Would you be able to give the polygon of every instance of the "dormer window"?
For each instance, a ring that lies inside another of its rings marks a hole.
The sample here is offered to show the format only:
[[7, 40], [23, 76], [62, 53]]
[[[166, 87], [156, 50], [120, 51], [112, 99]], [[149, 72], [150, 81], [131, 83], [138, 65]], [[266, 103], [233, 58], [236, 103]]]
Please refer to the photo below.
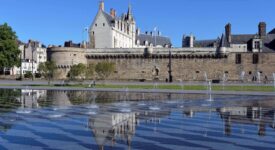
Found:
[[144, 45], [147, 46], [148, 46], [148, 41], [144, 41]]
[[94, 25], [97, 27], [97, 24]]
[[103, 28], [105, 25], [105, 23], [103, 23]]
[[254, 44], [254, 48], [256, 49], [260, 49], [260, 41], [255, 41]]

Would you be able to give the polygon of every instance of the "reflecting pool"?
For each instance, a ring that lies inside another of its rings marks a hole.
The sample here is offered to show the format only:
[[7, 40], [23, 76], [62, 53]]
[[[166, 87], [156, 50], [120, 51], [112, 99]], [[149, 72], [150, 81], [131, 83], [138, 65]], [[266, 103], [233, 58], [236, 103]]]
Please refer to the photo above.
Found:
[[226, 149], [230, 150], [241, 149], [253, 150], [264, 149], [275, 149], [275, 98], [270, 96], [249, 96], [227, 95], [212, 95], [212, 101], [209, 101], [209, 95], [189, 94], [185, 94], [131, 93], [126, 91], [121, 93], [101, 92], [64, 91], [10, 90], [0, 90], [0, 149], [43, 149], [47, 150], [68, 149], [78, 150], [83, 149], [156, 149], [161, 150], [190, 149], [194, 150], [207, 149]]

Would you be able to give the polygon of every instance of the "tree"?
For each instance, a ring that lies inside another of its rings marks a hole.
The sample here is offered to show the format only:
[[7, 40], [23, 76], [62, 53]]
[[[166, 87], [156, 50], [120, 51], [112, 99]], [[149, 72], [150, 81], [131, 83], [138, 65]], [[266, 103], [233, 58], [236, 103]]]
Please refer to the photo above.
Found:
[[0, 68], [4, 70], [6, 67], [10, 68], [15, 66], [19, 67], [20, 65], [20, 51], [18, 48], [18, 43], [16, 34], [12, 29], [6, 22], [4, 25], [0, 25]]
[[86, 75], [86, 79], [92, 79], [94, 77], [95, 71], [95, 64], [90, 64], [87, 66]]
[[44, 78], [48, 79], [48, 84], [50, 84], [50, 82], [53, 78], [54, 72], [55, 72], [57, 68], [55, 62], [51, 61], [48, 61], [44, 63], [40, 63], [38, 69], [38, 70], [42, 75]]
[[71, 80], [75, 80], [78, 79], [76, 78], [80, 76], [83, 77], [85, 75], [87, 67], [86, 69], [86, 66], [83, 64], [81, 63], [77, 65], [73, 65], [71, 68], [71, 69], [68, 74]]
[[26, 71], [25, 76], [24, 74], [24, 78], [32, 78], [33, 76], [32, 72], [30, 71]]
[[110, 62], [104, 61], [103, 62], [99, 62], [96, 66], [95, 70], [98, 76], [103, 80], [104, 80], [110, 76], [115, 70], [115, 64]]

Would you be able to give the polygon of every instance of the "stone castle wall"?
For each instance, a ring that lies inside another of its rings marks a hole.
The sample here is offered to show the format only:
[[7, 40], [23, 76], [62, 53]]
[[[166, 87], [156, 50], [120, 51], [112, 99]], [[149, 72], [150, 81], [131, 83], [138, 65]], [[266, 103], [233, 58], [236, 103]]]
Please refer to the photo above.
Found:
[[[257, 72], [261, 72], [261, 77], [263, 80], [266, 75], [269, 80], [273, 80], [272, 73], [275, 72], [275, 53], [257, 53], [258, 57], [257, 62], [253, 62], [253, 53], [233, 53], [223, 54], [219, 56], [214, 53], [212, 49], [208, 51], [197, 50], [198, 52], [194, 53], [188, 52], [188, 49], [170, 49], [172, 53], [171, 55], [172, 61], [172, 73], [174, 81], [180, 80], [189, 81], [201, 81], [205, 80], [205, 72], [210, 80], [222, 80], [224, 74], [230, 81], [239, 81], [243, 70], [245, 74], [244, 80], [251, 81], [253, 77], [257, 77]], [[73, 51], [69, 50], [67, 52], [54, 49], [51, 55], [52, 59], [56, 62], [59, 68], [58, 78], [66, 78], [66, 72], [70, 70], [71, 59], [80, 59], [74, 62], [88, 64], [93, 63], [95, 64], [102, 61], [107, 61], [115, 63], [117, 69], [109, 79], [114, 80], [145, 80], [149, 81], [157, 79], [164, 81], [168, 78], [169, 49], [155, 49], [150, 51], [148, 55], [145, 54], [146, 50], [140, 49], [124, 49], [116, 50], [112, 49], [100, 50], [99, 49], [89, 50], [78, 49]], [[236, 55], [241, 55], [241, 64], [236, 63]], [[79, 53], [76, 57], [70, 54]]]

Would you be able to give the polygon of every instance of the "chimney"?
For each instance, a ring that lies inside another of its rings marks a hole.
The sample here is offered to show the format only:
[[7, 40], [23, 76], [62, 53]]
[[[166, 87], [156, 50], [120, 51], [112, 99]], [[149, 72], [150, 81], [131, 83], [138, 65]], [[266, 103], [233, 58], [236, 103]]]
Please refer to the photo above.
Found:
[[99, 9], [103, 11], [104, 11], [104, 1], [102, 0], [100, 2]]
[[189, 44], [190, 48], [193, 48], [194, 46], [194, 41], [195, 39], [193, 33], [192, 35], [191, 33], [190, 37], [189, 41], [190, 39], [189, 43], [190, 45]]
[[232, 42], [231, 33], [231, 25], [229, 22], [225, 27], [225, 31], [227, 42], [230, 43]]
[[116, 16], [116, 11], [112, 8], [111, 7], [110, 14], [114, 19]]
[[264, 22], [260, 22], [258, 26], [258, 33], [260, 37], [261, 38], [265, 36], [266, 36], [266, 23]]
[[136, 35], [140, 35], [140, 29], [136, 29]]

